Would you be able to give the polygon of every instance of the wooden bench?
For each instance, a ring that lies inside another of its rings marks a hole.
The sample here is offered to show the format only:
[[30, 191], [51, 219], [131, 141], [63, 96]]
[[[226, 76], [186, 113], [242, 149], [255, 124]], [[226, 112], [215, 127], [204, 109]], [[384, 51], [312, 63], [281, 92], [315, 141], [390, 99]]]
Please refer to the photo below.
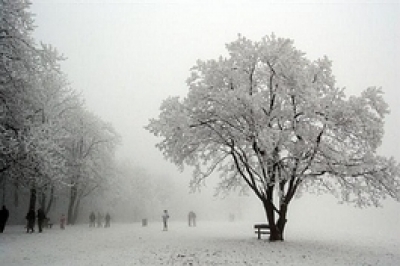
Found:
[[261, 239], [261, 234], [270, 234], [270, 228], [268, 224], [255, 224], [254, 226], [255, 232], [258, 236], [258, 239]]

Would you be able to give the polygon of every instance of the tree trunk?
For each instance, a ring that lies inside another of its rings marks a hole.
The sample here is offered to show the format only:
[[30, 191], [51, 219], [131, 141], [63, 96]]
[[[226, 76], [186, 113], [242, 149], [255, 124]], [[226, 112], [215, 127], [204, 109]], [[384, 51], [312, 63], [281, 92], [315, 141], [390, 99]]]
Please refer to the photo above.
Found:
[[46, 185], [40, 189], [39, 198], [40, 207], [44, 210], [45, 209], [46, 201], [46, 195], [47, 185]]
[[2, 177], [2, 192], [3, 190], [2, 199], [2, 205], [6, 205], [5, 201], [6, 197], [6, 175], [2, 174], [1, 173]]
[[80, 204], [81, 200], [81, 196], [79, 194], [76, 199], [76, 202], [74, 207], [73, 216], [73, 224], [75, 224], [76, 223], [79, 212]]
[[19, 193], [19, 187], [18, 182], [15, 182], [14, 185], [14, 206], [17, 207], [19, 206], [19, 196], [18, 191]]
[[280, 228], [279, 223], [275, 223], [275, 211], [274, 211], [272, 203], [271, 203], [267, 200], [263, 200], [263, 204], [266, 214], [268, 223], [270, 227], [270, 236], [269, 240], [272, 242], [275, 241], [283, 241], [283, 230], [281, 229], [285, 227]]
[[280, 208], [280, 214], [279, 218], [277, 222], [277, 227], [281, 234], [282, 239], [281, 239], [283, 242], [284, 238], [284, 232], [287, 221], [286, 217], [287, 211], [287, 206], [286, 204], [282, 204]]
[[53, 202], [54, 196], [54, 185], [51, 185], [49, 199], [48, 203], [45, 209], [45, 213], [46, 215], [47, 216], [51, 208]]
[[73, 219], [74, 207], [76, 202], [77, 194], [77, 189], [76, 184], [75, 184], [71, 186], [70, 193], [70, 199], [68, 208], [67, 225], [73, 225], [74, 223]]
[[30, 192], [29, 209], [29, 210], [31, 209], [35, 210], [36, 204], [37, 193], [35, 184], [31, 187]]

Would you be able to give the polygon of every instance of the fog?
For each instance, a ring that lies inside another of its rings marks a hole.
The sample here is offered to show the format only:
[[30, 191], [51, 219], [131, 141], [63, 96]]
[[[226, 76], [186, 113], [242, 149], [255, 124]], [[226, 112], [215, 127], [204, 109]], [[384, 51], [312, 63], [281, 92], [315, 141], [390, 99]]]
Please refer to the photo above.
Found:
[[[164, 159], [160, 151], [154, 146], [159, 140], [143, 129], [149, 119], [158, 116], [160, 103], [169, 96], [185, 96], [187, 92], [185, 81], [197, 59], [213, 59], [226, 54], [225, 44], [234, 40], [239, 33], [253, 40], [259, 40], [264, 36], [273, 32], [278, 36], [294, 39], [295, 47], [305, 52], [310, 60], [327, 55], [333, 62], [333, 72], [337, 79], [337, 86], [346, 87], [346, 95], [357, 94], [369, 86], [382, 86], [391, 111], [386, 121], [384, 142], [380, 150], [383, 155], [392, 156], [399, 160], [397, 129], [397, 120], [400, 115], [400, 97], [398, 88], [400, 68], [399, 52], [400, 42], [400, 6], [399, 1], [193, 1], [43, 0], [33, 0], [32, 11], [36, 16], [35, 38], [56, 47], [67, 59], [62, 64], [63, 71], [67, 74], [72, 87], [82, 93], [89, 109], [107, 121], [111, 122], [123, 139], [117, 155], [120, 160], [130, 159], [132, 164], [145, 170], [149, 175], [168, 178], [178, 199], [174, 199], [154, 210], [155, 214], [166, 208], [181, 219], [185, 219], [186, 212], [193, 209], [199, 213], [199, 219], [228, 219], [229, 212], [235, 213], [238, 219], [261, 220], [264, 216], [261, 205], [251, 194], [247, 197], [236, 195], [214, 197], [213, 187], [217, 181], [218, 173], [211, 177], [200, 193], [189, 193], [188, 183], [191, 177], [191, 168], [181, 172], [172, 164]], [[400, 232], [398, 225], [400, 221], [399, 204], [389, 200], [383, 204], [384, 209], [355, 209], [351, 206], [341, 205], [331, 196], [308, 196], [294, 201], [289, 212], [289, 226], [301, 226], [364, 227], [374, 230], [379, 227]]]

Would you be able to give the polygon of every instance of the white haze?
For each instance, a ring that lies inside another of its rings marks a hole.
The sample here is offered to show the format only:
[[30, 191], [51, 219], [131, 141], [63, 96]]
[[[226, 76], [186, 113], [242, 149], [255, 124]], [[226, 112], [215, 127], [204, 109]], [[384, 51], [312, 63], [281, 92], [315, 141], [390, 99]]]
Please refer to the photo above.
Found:
[[[397, 120], [400, 116], [399, 89], [400, 6], [398, 1], [179, 1], [56, 0], [33, 0], [32, 11], [36, 16], [36, 28], [35, 38], [54, 46], [68, 58], [62, 65], [74, 89], [81, 91], [90, 110], [112, 123], [124, 139], [117, 156], [122, 159], [129, 158], [134, 164], [145, 169], [151, 174], [171, 179], [183, 197], [174, 206], [164, 206], [176, 213], [184, 220], [185, 210], [198, 209], [203, 217], [213, 218], [215, 214], [225, 220], [231, 207], [237, 212], [244, 210], [240, 216], [254, 221], [264, 219], [262, 208], [258, 201], [252, 196], [239, 205], [236, 197], [231, 196], [224, 200], [212, 198], [214, 181], [210, 178], [201, 194], [188, 194], [188, 185], [191, 174], [190, 168], [180, 173], [176, 167], [164, 159], [161, 153], [153, 146], [159, 140], [143, 129], [149, 118], [158, 116], [160, 103], [170, 95], [184, 96], [187, 92], [185, 81], [197, 59], [213, 59], [226, 54], [224, 44], [234, 40], [239, 33], [253, 40], [259, 40], [264, 36], [273, 32], [278, 36], [294, 39], [296, 47], [305, 52], [308, 58], [313, 59], [327, 55], [333, 62], [333, 72], [337, 78], [338, 87], [347, 86], [347, 94], [358, 94], [368, 86], [382, 86], [392, 112], [387, 118], [385, 139], [381, 150], [382, 154], [400, 159]], [[370, 232], [382, 230], [388, 235], [395, 234], [400, 235], [400, 219], [399, 204], [389, 200], [384, 203], [384, 209], [355, 209], [346, 205], [338, 205], [336, 200], [329, 196], [307, 196], [294, 202], [289, 211], [289, 226], [327, 227]]]

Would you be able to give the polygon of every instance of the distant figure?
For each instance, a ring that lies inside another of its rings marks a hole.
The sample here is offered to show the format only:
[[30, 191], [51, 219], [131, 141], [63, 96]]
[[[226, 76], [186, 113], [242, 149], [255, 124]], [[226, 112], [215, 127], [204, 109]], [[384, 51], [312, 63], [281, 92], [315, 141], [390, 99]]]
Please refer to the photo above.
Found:
[[2, 208], [0, 211], [0, 233], [4, 233], [3, 232], [5, 228], [5, 226], [9, 216], [9, 211], [4, 204]]
[[163, 222], [163, 231], [168, 231], [168, 223], [169, 215], [167, 210], [164, 210], [164, 212], [162, 216]]
[[110, 227], [110, 222], [111, 218], [108, 212], [105, 217], [105, 225], [106, 229], [108, 227]]
[[89, 217], [89, 227], [95, 227], [95, 220], [96, 218], [94, 212], [91, 212], [90, 216]]
[[64, 230], [65, 228], [66, 218], [64, 214], [62, 214], [60, 218], [60, 228]]
[[51, 221], [47, 216], [46, 219], [45, 218], [43, 226], [46, 228], [52, 228], [53, 223]]
[[43, 229], [43, 225], [46, 218], [45, 214], [42, 208], [39, 208], [37, 212], [37, 217], [39, 233], [41, 233]]
[[193, 227], [191, 226], [195, 227], [196, 225], [196, 214], [192, 211], [190, 211], [188, 215], [188, 219], [189, 227]]
[[102, 227], [102, 221], [103, 217], [100, 212], [98, 212], [97, 219], [97, 227]]
[[34, 232], [34, 228], [35, 220], [36, 217], [34, 209], [30, 209], [27, 214], [26, 216], [27, 222], [27, 233], [32, 233]]

